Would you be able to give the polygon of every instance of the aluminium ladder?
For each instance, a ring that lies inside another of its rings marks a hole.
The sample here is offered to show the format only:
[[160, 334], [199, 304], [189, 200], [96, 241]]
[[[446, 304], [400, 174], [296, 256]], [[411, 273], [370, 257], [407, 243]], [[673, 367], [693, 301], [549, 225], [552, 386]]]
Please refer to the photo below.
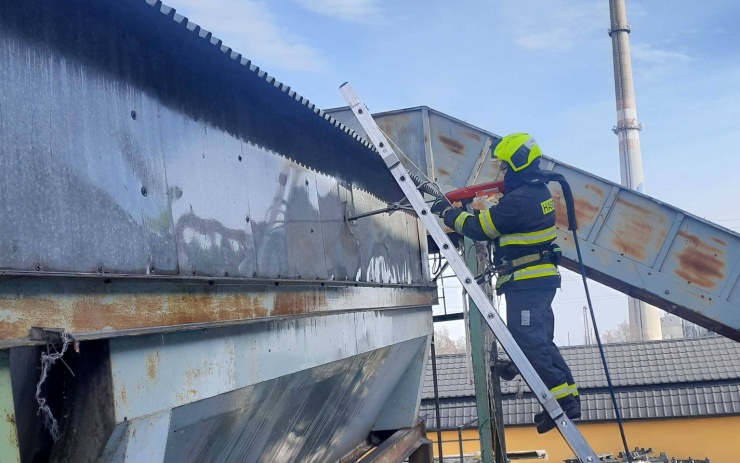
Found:
[[599, 459], [572, 422], [565, 414], [556, 400], [549, 391], [509, 332], [505, 324], [482, 289], [477, 284], [474, 277], [429, 209], [409, 174], [401, 163], [399, 158], [363, 103], [349, 83], [345, 83], [339, 88], [342, 94], [401, 189], [461, 283], [478, 308], [486, 322], [510, 358], [516, 365], [522, 376], [545, 410], [555, 422], [559, 431], [578, 459], [583, 463], [599, 462]]

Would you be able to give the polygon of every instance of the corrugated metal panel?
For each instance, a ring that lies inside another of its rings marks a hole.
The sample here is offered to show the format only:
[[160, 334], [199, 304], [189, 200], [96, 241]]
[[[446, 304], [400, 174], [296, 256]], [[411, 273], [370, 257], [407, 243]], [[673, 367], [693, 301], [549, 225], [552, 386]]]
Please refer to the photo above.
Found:
[[[341, 179], [350, 190], [364, 190], [366, 208], [375, 209], [386, 204], [377, 197], [397, 198], [398, 188], [380, 159], [365, 144], [295, 93], [221, 46], [220, 42], [180, 16], [173, 22], [174, 10], [144, 2], [77, 2], [63, 7], [53, 2], [35, 1], [0, 6], [0, 91], [5, 96], [0, 111], [0, 147], [2, 154], [0, 210], [5, 220], [0, 223], [0, 268], [9, 271], [132, 274], [167, 274], [279, 278], [328, 279], [331, 275], [364, 273], [363, 281], [410, 282], [409, 248], [419, 249], [418, 237], [407, 234], [405, 216], [385, 217], [375, 237], [394, 252], [390, 259], [384, 249], [368, 247], [363, 268], [337, 269], [325, 256], [322, 221], [338, 223], [344, 219], [344, 205], [339, 195], [325, 195], [324, 186]], [[382, 260], [386, 276], [367, 275], [368, 263]], [[373, 226], [369, 220], [358, 223], [357, 229]], [[385, 228], [398, 230], [384, 237]]]

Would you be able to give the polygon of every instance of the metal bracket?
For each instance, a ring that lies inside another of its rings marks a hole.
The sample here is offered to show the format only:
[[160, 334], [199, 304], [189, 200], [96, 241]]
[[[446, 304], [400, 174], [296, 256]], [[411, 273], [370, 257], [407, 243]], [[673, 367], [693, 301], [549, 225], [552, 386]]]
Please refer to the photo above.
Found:
[[65, 332], [65, 328], [53, 328], [35, 327], [31, 327], [29, 334], [29, 338], [33, 341], [45, 342], [47, 344], [63, 344], [64, 342], [63, 336]]
[[405, 210], [414, 211], [414, 209], [405, 199], [400, 201], [387, 204], [387, 207], [378, 210], [372, 211], [354, 216], [348, 217], [346, 219], [347, 221], [356, 226], [356, 220], [358, 219], [367, 217], [383, 213], [389, 213], [389, 215], [399, 210]]

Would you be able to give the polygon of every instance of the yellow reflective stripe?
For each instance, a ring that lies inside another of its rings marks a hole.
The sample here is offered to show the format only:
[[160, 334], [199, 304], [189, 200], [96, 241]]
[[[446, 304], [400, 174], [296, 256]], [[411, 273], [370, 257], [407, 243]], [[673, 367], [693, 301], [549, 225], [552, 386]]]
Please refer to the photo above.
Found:
[[571, 394], [568, 383], [564, 383], [550, 389], [550, 393], [552, 394], [555, 399], [560, 399], [565, 397]]
[[557, 267], [552, 264], [543, 264], [541, 265], [537, 265], [525, 268], [526, 269], [519, 270], [513, 273], [513, 280], [523, 280], [530, 279], [547, 276], [555, 276], [559, 275]]
[[556, 266], [552, 264], [544, 264], [540, 265], [534, 265], [521, 270], [516, 271], [512, 274], [502, 275], [497, 278], [496, 284], [496, 288], [498, 288], [505, 283], [511, 280], [517, 281], [549, 276], [558, 276], [559, 274]]
[[516, 245], [530, 245], [537, 244], [556, 239], [556, 230], [554, 226], [546, 229], [532, 232], [502, 235], [499, 242], [499, 246]]
[[579, 393], [575, 384], [571, 385], [569, 387], [570, 394], [574, 396], [575, 397], [579, 395]]
[[465, 219], [469, 217], [472, 217], [472, 214], [465, 212], [461, 212], [456, 219], [454, 223], [454, 228], [457, 232], [461, 234], [463, 233], [462, 231]]
[[502, 235], [498, 231], [493, 223], [490, 212], [490, 210], [483, 210], [479, 215], [479, 220], [482, 228], [484, 232], [489, 238], [494, 239]]

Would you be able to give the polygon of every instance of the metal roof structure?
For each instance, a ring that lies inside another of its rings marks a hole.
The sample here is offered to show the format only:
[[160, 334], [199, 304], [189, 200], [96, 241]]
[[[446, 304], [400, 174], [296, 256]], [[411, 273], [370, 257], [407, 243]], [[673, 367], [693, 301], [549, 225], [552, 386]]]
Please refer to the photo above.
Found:
[[[609, 344], [604, 347], [623, 419], [659, 419], [740, 414], [740, 344], [720, 336], [697, 339]], [[597, 346], [561, 347], [561, 353], [572, 370], [582, 397], [583, 421], [611, 420], [615, 418], [598, 352]], [[464, 354], [438, 355], [437, 362], [442, 429], [455, 428], [474, 419], [476, 415], [473, 385], [469, 384]], [[504, 421], [506, 425], [533, 425], [533, 415], [541, 409], [522, 379], [518, 377], [511, 381], [502, 381]], [[421, 413], [430, 425], [436, 424], [431, 366], [427, 366]]]

